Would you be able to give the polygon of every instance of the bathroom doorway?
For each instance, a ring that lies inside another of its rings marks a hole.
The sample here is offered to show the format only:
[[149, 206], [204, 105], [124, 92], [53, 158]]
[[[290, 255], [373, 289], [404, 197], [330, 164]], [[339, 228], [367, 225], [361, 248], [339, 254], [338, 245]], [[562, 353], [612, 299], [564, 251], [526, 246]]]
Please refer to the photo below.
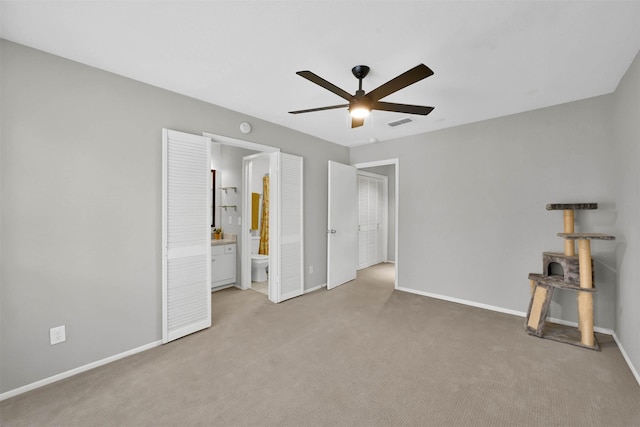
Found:
[[248, 256], [243, 252], [244, 257], [249, 259], [248, 265], [243, 265], [243, 271], [241, 289], [251, 289], [268, 296], [270, 276], [269, 272], [274, 270], [269, 268], [270, 259], [269, 254], [270, 238], [269, 234], [270, 226], [270, 174], [272, 157], [269, 153], [259, 153], [243, 157], [243, 208], [242, 212], [245, 229], [248, 229]]
[[[240, 160], [242, 164], [238, 166], [239, 174], [241, 178], [241, 182], [239, 186], [241, 202], [241, 206], [237, 213], [239, 219], [236, 228], [238, 232], [237, 238], [238, 273], [235, 286], [243, 290], [251, 288], [251, 209], [247, 210], [247, 206], [251, 208], [251, 178], [247, 172], [246, 158], [264, 159], [263, 167], [266, 167], [268, 175], [270, 166], [271, 168], [272, 154], [280, 151], [279, 148], [250, 142], [204, 132], [203, 135], [211, 138], [213, 144], [252, 150], [255, 154], [249, 156], [245, 156]], [[270, 227], [270, 233], [278, 233], [277, 223]], [[277, 261], [277, 255], [268, 258], [268, 264]], [[269, 285], [269, 281], [267, 279], [263, 285], [268, 295]], [[229, 224], [221, 224], [222, 228], [229, 227]], [[273, 272], [273, 267], [268, 269]]]
[[[229, 145], [252, 150], [259, 153], [243, 157], [241, 193], [242, 204], [240, 217], [236, 218], [239, 226], [238, 241], [238, 250], [240, 254], [240, 279], [236, 278], [236, 286], [243, 290], [251, 288], [251, 194], [248, 183], [248, 161], [266, 156], [269, 160], [269, 193], [270, 197], [268, 238], [269, 244], [268, 271], [268, 298], [271, 302], [278, 303], [303, 294], [304, 290], [304, 263], [303, 190], [303, 157], [280, 152], [279, 148], [250, 142], [204, 132], [204, 136], [210, 137], [213, 143]], [[286, 221], [282, 221], [282, 215], [286, 215]]]

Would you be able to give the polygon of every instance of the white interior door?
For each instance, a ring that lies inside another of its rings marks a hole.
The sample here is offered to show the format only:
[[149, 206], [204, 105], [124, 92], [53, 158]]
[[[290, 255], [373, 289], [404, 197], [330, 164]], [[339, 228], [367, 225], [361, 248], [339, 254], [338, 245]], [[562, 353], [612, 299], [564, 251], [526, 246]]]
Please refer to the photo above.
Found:
[[162, 341], [165, 343], [205, 328], [211, 326], [211, 304], [210, 293], [211, 271], [211, 237], [210, 233], [211, 217], [210, 138], [163, 129], [162, 252], [163, 256], [162, 269]]
[[357, 191], [356, 168], [335, 162], [329, 161], [328, 166], [328, 228], [327, 233], [328, 237], [327, 248], [327, 288], [331, 289], [356, 278], [357, 256]]
[[[270, 270], [269, 275], [275, 274], [275, 280], [270, 276], [269, 299], [277, 303], [304, 294], [304, 269], [303, 186], [303, 158], [285, 153], [274, 153], [277, 173], [271, 175], [270, 186], [276, 186], [278, 190], [272, 193], [277, 194], [277, 200], [270, 200], [270, 218], [276, 218], [278, 223], [276, 240], [277, 244], [270, 246], [270, 254], [276, 252], [276, 263], [270, 262]], [[271, 206], [276, 206], [275, 213]]]

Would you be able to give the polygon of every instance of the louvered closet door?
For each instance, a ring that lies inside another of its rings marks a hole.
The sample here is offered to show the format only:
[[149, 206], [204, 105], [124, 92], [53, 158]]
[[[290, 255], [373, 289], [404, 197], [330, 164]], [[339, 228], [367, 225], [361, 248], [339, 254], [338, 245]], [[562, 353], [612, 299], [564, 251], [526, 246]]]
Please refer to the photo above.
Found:
[[370, 176], [358, 175], [358, 269], [366, 268], [384, 261], [384, 254], [383, 250], [384, 234], [383, 224], [384, 218], [384, 180]]
[[369, 266], [368, 253], [368, 247], [369, 241], [368, 237], [369, 233], [369, 178], [358, 174], [357, 180], [358, 178], [358, 270]]
[[279, 205], [277, 214], [279, 218], [278, 277], [276, 286], [277, 292], [277, 303], [301, 295], [304, 290], [303, 229], [303, 158], [298, 156], [278, 152], [279, 156], [278, 169]]
[[373, 265], [377, 263], [376, 255], [377, 253], [377, 237], [379, 233], [378, 226], [378, 219], [377, 214], [379, 201], [377, 191], [377, 180], [374, 178], [369, 178], [368, 193], [369, 197], [367, 231], [368, 231], [367, 236], [368, 243], [367, 248], [367, 261], [369, 265]]
[[374, 261], [374, 265], [385, 261], [384, 250], [383, 252], [384, 244], [384, 237], [385, 217], [384, 210], [387, 206], [384, 199], [384, 186], [385, 182], [381, 179], [375, 179], [376, 205], [376, 221], [375, 228], [376, 226], [375, 240], [376, 238]]
[[210, 282], [211, 278], [210, 201], [211, 194], [210, 163], [210, 138], [163, 129], [163, 272], [163, 334], [162, 341], [165, 343], [205, 328], [211, 326]]

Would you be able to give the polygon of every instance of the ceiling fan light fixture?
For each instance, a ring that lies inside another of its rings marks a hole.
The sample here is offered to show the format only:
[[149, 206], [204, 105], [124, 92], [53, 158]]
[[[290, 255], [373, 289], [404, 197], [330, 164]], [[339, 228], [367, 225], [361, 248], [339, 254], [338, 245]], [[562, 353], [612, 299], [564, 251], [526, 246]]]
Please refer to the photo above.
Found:
[[367, 107], [361, 106], [357, 106], [355, 107], [350, 109], [349, 111], [352, 118], [365, 118], [369, 116], [370, 111]]
[[370, 114], [371, 108], [371, 102], [366, 98], [362, 97], [364, 92], [360, 93], [356, 92], [356, 99], [351, 100], [349, 107], [349, 112], [351, 117], [357, 119], [362, 119], [366, 118]]

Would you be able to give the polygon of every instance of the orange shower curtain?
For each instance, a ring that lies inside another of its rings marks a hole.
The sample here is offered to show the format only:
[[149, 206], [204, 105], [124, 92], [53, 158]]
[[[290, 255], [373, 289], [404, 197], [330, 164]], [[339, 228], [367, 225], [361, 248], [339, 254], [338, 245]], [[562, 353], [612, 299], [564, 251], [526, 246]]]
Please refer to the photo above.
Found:
[[269, 176], [265, 175], [263, 178], [263, 193], [262, 216], [260, 227], [260, 237], [259, 254], [268, 255], [269, 253]]

